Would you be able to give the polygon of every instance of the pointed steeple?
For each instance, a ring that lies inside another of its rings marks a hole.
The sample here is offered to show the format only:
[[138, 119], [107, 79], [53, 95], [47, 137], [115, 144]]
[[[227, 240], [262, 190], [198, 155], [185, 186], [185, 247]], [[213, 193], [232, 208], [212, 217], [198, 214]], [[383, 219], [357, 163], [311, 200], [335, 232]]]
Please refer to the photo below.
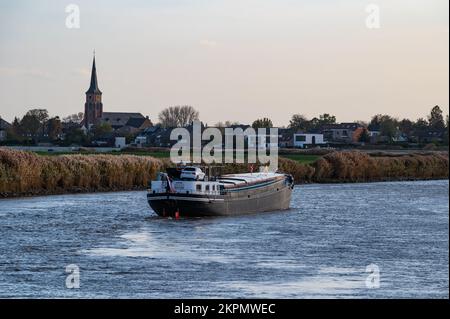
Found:
[[96, 70], [95, 59], [95, 52], [94, 54], [92, 67], [91, 76], [90, 86], [86, 94], [90, 93], [91, 94], [102, 94], [98, 87]]

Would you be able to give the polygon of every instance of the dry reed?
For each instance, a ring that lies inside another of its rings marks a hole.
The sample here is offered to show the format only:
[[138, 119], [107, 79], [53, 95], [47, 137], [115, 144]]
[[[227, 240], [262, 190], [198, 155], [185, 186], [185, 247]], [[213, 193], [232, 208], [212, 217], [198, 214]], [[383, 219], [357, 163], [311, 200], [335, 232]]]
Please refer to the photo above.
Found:
[[28, 152], [0, 148], [0, 194], [7, 197], [12, 196], [40, 194], [53, 194], [69, 192], [77, 192], [123, 190], [137, 188], [144, 188], [148, 183], [165, 164], [163, 161], [150, 157], [127, 155], [77, 155], [41, 156]]
[[[0, 148], [0, 196], [7, 197], [43, 194], [56, 194], [63, 193], [143, 189], [159, 170], [171, 165], [169, 159], [156, 159], [152, 157], [129, 155], [76, 155], [42, 156], [29, 152]], [[296, 183], [325, 182], [364, 182], [394, 180], [437, 179], [449, 178], [449, 163], [448, 152], [436, 152], [425, 154], [414, 154], [390, 156], [371, 156], [364, 152], [354, 151], [341, 152], [336, 151], [325, 155], [310, 165], [300, 163], [283, 157], [279, 157], [279, 170], [293, 175]], [[222, 173], [235, 173], [248, 172], [249, 164], [225, 164]]]

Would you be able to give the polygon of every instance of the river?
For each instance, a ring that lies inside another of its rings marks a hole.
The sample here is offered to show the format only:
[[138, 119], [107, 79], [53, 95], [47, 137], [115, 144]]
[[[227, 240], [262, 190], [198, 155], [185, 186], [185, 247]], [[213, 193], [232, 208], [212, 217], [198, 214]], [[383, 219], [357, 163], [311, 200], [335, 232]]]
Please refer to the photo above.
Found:
[[[276, 298], [449, 298], [448, 254], [449, 250], [449, 182], [437, 181], [300, 185], [295, 187], [290, 210], [286, 211], [234, 217], [186, 219], [175, 220], [157, 217], [147, 205], [145, 191], [67, 195], [0, 200], [0, 298]], [[79, 288], [66, 288], [66, 277], [79, 278]], [[80, 269], [74, 274], [66, 271], [67, 265], [77, 265], [67, 270]]]

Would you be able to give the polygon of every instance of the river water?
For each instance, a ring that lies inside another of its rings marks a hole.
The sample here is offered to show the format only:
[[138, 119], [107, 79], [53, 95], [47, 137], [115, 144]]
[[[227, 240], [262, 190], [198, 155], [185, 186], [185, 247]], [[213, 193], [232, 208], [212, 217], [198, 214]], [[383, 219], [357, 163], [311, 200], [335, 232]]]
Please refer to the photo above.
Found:
[[[294, 190], [291, 209], [287, 211], [235, 217], [184, 219], [177, 220], [158, 218], [146, 204], [146, 192], [128, 192], [69, 195], [0, 200], [0, 298], [54, 298], [215, 298], [394, 298], [398, 297], [449, 298], [448, 256], [449, 252], [449, 181], [420, 181], [359, 184], [321, 184], [297, 186]], [[78, 266], [80, 288], [71, 289], [66, 288], [66, 267], [72, 264]]]

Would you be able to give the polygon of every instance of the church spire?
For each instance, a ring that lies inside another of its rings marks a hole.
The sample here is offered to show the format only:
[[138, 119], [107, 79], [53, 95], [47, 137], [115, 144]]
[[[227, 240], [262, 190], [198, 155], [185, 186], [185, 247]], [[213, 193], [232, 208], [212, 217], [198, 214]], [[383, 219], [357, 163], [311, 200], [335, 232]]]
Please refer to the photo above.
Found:
[[100, 94], [102, 93], [99, 89], [98, 87], [96, 70], [95, 57], [95, 50], [94, 53], [93, 62], [92, 66], [91, 77], [90, 86], [87, 92], [86, 93], [96, 94]]
[[90, 126], [94, 125], [100, 122], [103, 115], [102, 93], [98, 87], [96, 70], [95, 55], [95, 51], [94, 53], [91, 76], [90, 86], [86, 94], [86, 99], [84, 117], [83, 121], [86, 128], [90, 130]]

